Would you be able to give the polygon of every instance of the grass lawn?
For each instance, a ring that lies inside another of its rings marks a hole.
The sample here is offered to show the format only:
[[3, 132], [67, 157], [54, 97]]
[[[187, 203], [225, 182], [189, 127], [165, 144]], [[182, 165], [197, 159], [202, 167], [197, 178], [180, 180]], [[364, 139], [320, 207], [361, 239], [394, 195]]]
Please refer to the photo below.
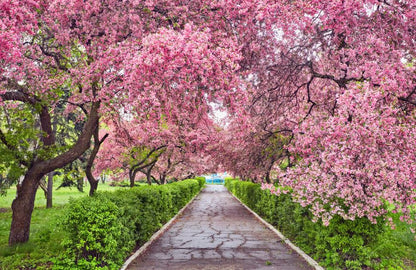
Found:
[[8, 247], [8, 237], [11, 219], [11, 212], [0, 213], [0, 269], [44, 269], [48, 266], [50, 258], [55, 257], [63, 250], [61, 242], [65, 234], [57, 225], [63, 210], [63, 206], [49, 209], [42, 208], [38, 208], [34, 210], [32, 217], [30, 240], [26, 243], [17, 245], [13, 247]]
[[[88, 196], [89, 188], [89, 184], [84, 188], [84, 192], [79, 192], [76, 187], [66, 187], [58, 189], [59, 190], [53, 189], [53, 206], [60, 206], [64, 205], [68, 202], [69, 198], [76, 198], [84, 196]], [[0, 196], [0, 208], [4, 208], [9, 209], [11, 206], [11, 204], [16, 195], [16, 187], [14, 186], [7, 190], [7, 194], [4, 196]], [[35, 208], [44, 207], [46, 206], [46, 199], [43, 190], [39, 188], [36, 195]], [[106, 183], [104, 184], [100, 183], [98, 187], [98, 191], [102, 191], [113, 190], [117, 189], [119, 187], [114, 187], [110, 186]]]
[[[43, 191], [39, 189], [36, 196], [35, 207], [32, 217], [30, 239], [27, 243], [8, 248], [8, 239], [12, 214], [10, 210], [11, 203], [15, 195], [15, 188], [8, 189], [6, 196], [0, 196], [0, 207], [2, 210], [0, 213], [0, 269], [46, 269], [51, 266], [50, 259], [58, 256], [63, 250], [61, 242], [64, 237], [66, 232], [61, 230], [59, 226], [60, 218], [63, 213], [64, 205], [68, 202], [69, 198], [76, 198], [84, 196], [88, 196], [89, 186], [85, 188], [83, 193], [79, 192], [76, 188], [63, 188], [53, 191], [53, 208], [49, 209], [45, 209], [46, 201]], [[98, 191], [109, 191], [119, 189], [119, 187], [112, 187], [107, 184], [100, 183], [98, 187]]]

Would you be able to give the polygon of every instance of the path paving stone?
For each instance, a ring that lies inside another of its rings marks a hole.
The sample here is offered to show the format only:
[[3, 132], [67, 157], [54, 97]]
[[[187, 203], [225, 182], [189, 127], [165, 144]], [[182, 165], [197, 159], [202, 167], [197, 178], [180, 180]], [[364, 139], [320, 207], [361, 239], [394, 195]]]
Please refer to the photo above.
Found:
[[270, 269], [292, 270], [305, 269], [313, 269], [306, 261], [282, 242], [280, 238], [262, 224], [235, 199], [230, 195], [225, 187], [221, 185], [212, 185], [205, 188], [176, 221], [162, 236], [151, 245], [147, 251], [132, 262], [127, 269], [202, 269], [209, 270]]

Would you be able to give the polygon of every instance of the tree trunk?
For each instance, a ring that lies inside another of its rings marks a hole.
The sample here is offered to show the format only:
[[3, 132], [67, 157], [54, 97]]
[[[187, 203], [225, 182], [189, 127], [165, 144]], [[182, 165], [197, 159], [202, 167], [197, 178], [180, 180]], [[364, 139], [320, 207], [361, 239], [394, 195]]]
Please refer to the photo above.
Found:
[[160, 176], [160, 184], [164, 185], [165, 183], [166, 185], [166, 175], [162, 173]]
[[53, 178], [54, 172], [50, 172], [48, 175], [47, 189], [46, 208], [52, 208], [53, 203], [52, 199], [53, 185]]
[[147, 170], [142, 172], [145, 173], [147, 180], [148, 184], [151, 185], [152, 183], [152, 177], [151, 172], [156, 163], [155, 161], [154, 163], [152, 163], [148, 168], [147, 166]]
[[155, 177], [151, 175], [151, 177], [152, 181], [153, 181], [159, 185], [161, 185], [161, 182], [155, 178]]
[[193, 179], [195, 177], [194, 173], [191, 173], [184, 178], [181, 180], [189, 179]]
[[266, 183], [269, 184], [271, 183], [270, 174], [270, 170], [268, 170], [265, 177]]
[[133, 188], [135, 184], [135, 178], [137, 171], [131, 170], [129, 172], [130, 188]]
[[273, 156], [270, 161], [270, 163], [267, 167], [267, 171], [265, 177], [266, 183], [271, 185], [272, 181], [270, 177], [270, 173], [272, 169], [275, 162], [275, 158]]
[[[52, 208], [53, 204], [53, 181], [54, 171], [50, 171], [52, 172], [48, 173], [47, 191], [46, 196], [46, 208]], [[57, 129], [58, 117], [56, 113], [53, 117], [52, 122], [52, 133], [55, 137], [56, 139], [56, 133]]]
[[40, 188], [43, 190], [46, 201], [46, 208], [52, 208], [52, 202], [53, 178], [54, 172], [51, 172], [47, 174], [47, 180], [45, 180], [45, 177], [42, 177], [42, 178], [39, 182], [38, 188]]
[[87, 165], [86, 169], [86, 173], [87, 179], [90, 185], [89, 196], [93, 196], [95, 193], [98, 187], [99, 180], [95, 179], [95, 178], [92, 173], [92, 167]]
[[[145, 174], [147, 178], [147, 182], [151, 185], [151, 176], [147, 176], [147, 172], [148, 170], [150, 172], [154, 166], [160, 156], [164, 151], [161, 152], [156, 154], [156, 156], [152, 158], [152, 160], [147, 163], [146, 162], [151, 156], [154, 153], [166, 147], [167, 146], [159, 146], [161, 147], [153, 148], [146, 156], [146, 157], [139, 161], [137, 163], [130, 167], [129, 171], [130, 187], [134, 187], [134, 182], [136, 174], [139, 171]], [[147, 171], [145, 169], [147, 168]]]
[[29, 239], [31, 218], [34, 207], [34, 203], [37, 189], [40, 181], [43, 176], [41, 173], [37, 173], [31, 168], [26, 174], [22, 182], [17, 185], [17, 193], [16, 197], [13, 201], [12, 206], [12, 219], [10, 232], [9, 237], [9, 245], [14, 245], [14, 244], [27, 242]]
[[89, 196], [93, 196], [98, 187], [99, 180], [94, 177], [92, 173], [92, 170], [95, 159], [98, 153], [99, 149], [101, 145], [108, 136], [110, 134], [106, 133], [100, 141], [99, 136], [99, 123], [97, 118], [97, 124], [96, 122], [97, 127], [94, 132], [94, 146], [89, 158], [87, 162], [87, 165], [85, 170], [88, 181], [90, 185], [90, 187]]
[[148, 185], [152, 185], [151, 171], [149, 170], [145, 173], [146, 175], [146, 177]]
[[92, 181], [88, 180], [90, 185], [89, 196], [93, 196], [95, 193], [98, 187], [98, 185], [99, 181], [94, 179], [94, 181]]

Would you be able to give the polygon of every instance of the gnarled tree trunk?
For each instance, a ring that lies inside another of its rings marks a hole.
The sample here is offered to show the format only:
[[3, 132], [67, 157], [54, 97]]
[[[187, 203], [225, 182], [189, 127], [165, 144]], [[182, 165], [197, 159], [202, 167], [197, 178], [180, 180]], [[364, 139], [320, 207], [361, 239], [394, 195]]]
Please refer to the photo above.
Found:
[[17, 243], [23, 243], [29, 241], [31, 217], [34, 207], [34, 203], [37, 189], [40, 181], [43, 175], [36, 167], [34, 168], [32, 167], [26, 174], [22, 182], [17, 185], [17, 195], [12, 204], [12, 219], [10, 232], [9, 237], [9, 246]]
[[90, 187], [89, 196], [93, 196], [98, 187], [99, 180], [95, 179], [95, 178], [92, 173], [93, 164], [98, 152], [101, 145], [108, 136], [106, 133], [100, 141], [99, 136], [99, 128], [98, 118], [96, 123], [97, 127], [95, 131], [94, 132], [94, 146], [87, 163], [85, 171], [86, 172], [86, 176], [90, 185]]

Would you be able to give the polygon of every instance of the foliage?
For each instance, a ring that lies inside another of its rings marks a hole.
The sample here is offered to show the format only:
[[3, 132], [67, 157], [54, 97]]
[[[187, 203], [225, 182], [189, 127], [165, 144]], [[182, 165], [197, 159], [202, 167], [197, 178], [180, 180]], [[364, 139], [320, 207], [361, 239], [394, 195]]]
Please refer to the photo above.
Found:
[[[10, 144], [16, 146], [15, 151], [21, 152], [20, 157], [23, 159], [30, 160], [35, 154], [35, 150], [29, 148], [35, 148], [39, 145], [39, 141], [37, 139], [38, 135], [39, 135], [37, 131], [32, 129], [31, 126], [36, 122], [35, 111], [28, 106], [24, 105], [16, 106], [11, 106], [8, 104], [7, 108], [0, 112], [0, 117], [5, 120], [0, 122], [0, 128], [1, 130], [5, 129], [3, 136]], [[4, 180], [5, 180], [8, 185], [16, 183], [20, 176], [24, 174], [24, 171], [15, 157], [15, 153], [3, 144], [0, 144], [0, 173], [4, 174], [5, 178], [0, 180], [0, 189]]]
[[119, 190], [112, 193], [100, 192], [94, 197], [74, 200], [68, 205], [62, 226], [69, 233], [64, 243], [66, 250], [62, 257], [54, 261], [56, 267], [84, 269], [91, 269], [104, 268], [117, 269], [131, 250], [135, 243], [140, 245], [147, 241], [151, 235], [172, 217], [194, 196], [200, 191], [204, 184], [202, 180], [191, 179], [160, 186], [141, 186], [126, 190]]
[[[71, 245], [71, 241], [79, 241], [78, 231], [70, 233], [68, 226], [73, 229], [78, 228], [84, 237], [102, 237], [104, 232], [107, 245], [103, 245], [104, 240], [99, 243], [89, 243], [91, 247], [108, 251], [116, 243], [109, 241], [117, 237], [125, 237], [124, 245], [128, 246], [130, 240], [130, 250], [126, 251], [124, 246], [119, 250], [124, 250], [122, 260], [132, 249], [131, 243], [140, 245], [146, 241], [160, 226], [171, 218], [187, 202], [186, 198], [192, 197], [186, 192], [192, 191], [194, 195], [205, 183], [200, 177], [199, 184], [194, 180], [161, 186], [145, 186], [131, 190], [122, 190], [101, 183], [100, 190], [105, 192], [98, 193], [95, 197], [91, 198], [85, 193], [81, 193], [75, 188], [62, 188], [54, 192], [54, 204], [60, 206], [49, 209], [43, 209], [45, 199], [42, 190], [38, 191], [33, 217], [32, 236], [30, 242], [12, 247], [7, 247], [8, 231], [10, 225], [11, 211], [0, 213], [0, 268], [5, 270], [27, 268], [45, 269], [54, 268], [73, 269], [77, 268], [92, 269], [105, 263], [96, 261], [91, 261], [80, 259], [78, 265], [74, 265], [74, 253], [82, 249], [79, 243], [72, 242], [73, 247], [65, 250], [62, 244]], [[107, 213], [110, 219], [117, 215], [120, 222], [112, 221], [116, 227], [129, 225], [135, 235], [129, 234], [129, 228], [123, 227], [122, 236], [115, 230], [107, 237], [112, 228], [98, 228], [98, 221], [108, 220]], [[7, 197], [0, 198], [0, 204], [9, 208], [14, 195], [13, 189], [8, 192]], [[68, 209], [72, 209], [70, 213], [76, 216], [74, 220], [82, 220], [84, 225], [90, 225], [91, 231], [86, 228], [81, 228], [75, 223], [68, 219]], [[63, 219], [70, 223], [63, 227]], [[68, 198], [72, 198], [71, 203], [68, 205]], [[110, 257], [116, 259], [111, 252]], [[106, 210], [106, 216], [101, 215]], [[111, 260], [108, 265], [114, 265]], [[107, 203], [112, 206], [106, 208]], [[61, 207], [66, 203], [68, 207]], [[101, 210], [95, 212], [96, 208]], [[80, 212], [84, 213], [81, 217]]]
[[[250, 182], [245, 182], [226, 178], [226, 187], [249, 207], [278, 229], [287, 237], [297, 244], [300, 248], [320, 262], [320, 264], [330, 269], [383, 269], [389, 267], [396, 269], [403, 267], [406, 256], [412, 256], [413, 261], [416, 253], [407, 251], [414, 246], [413, 237], [408, 226], [403, 227], [401, 232], [395, 232], [407, 241], [392, 241], [391, 235], [393, 231], [383, 223], [383, 219], [379, 217], [377, 225], [364, 218], [358, 218], [354, 220], [345, 220], [339, 216], [335, 216], [327, 227], [321, 221], [313, 222], [313, 216], [309, 207], [303, 207], [298, 203], [294, 202], [289, 191], [276, 196], [268, 190], [262, 190], [261, 185]], [[390, 252], [396, 248], [394, 257]], [[410, 244], [405, 242], [410, 240]]]
[[134, 242], [125, 225], [121, 222], [120, 217], [122, 217], [121, 212], [118, 207], [103, 194], [99, 194], [92, 199], [86, 197], [69, 203], [64, 220], [62, 222], [64, 228], [70, 236], [62, 243], [65, 248], [66, 263], [70, 260], [74, 265], [69, 264], [64, 266], [75, 266], [82, 268], [89, 269], [99, 267], [107, 267], [111, 269], [117, 268], [117, 265], [123, 260], [125, 256], [134, 246]]
[[205, 185], [206, 181], [205, 177], [199, 176], [194, 178], [196, 180], [197, 180], [201, 188]]

